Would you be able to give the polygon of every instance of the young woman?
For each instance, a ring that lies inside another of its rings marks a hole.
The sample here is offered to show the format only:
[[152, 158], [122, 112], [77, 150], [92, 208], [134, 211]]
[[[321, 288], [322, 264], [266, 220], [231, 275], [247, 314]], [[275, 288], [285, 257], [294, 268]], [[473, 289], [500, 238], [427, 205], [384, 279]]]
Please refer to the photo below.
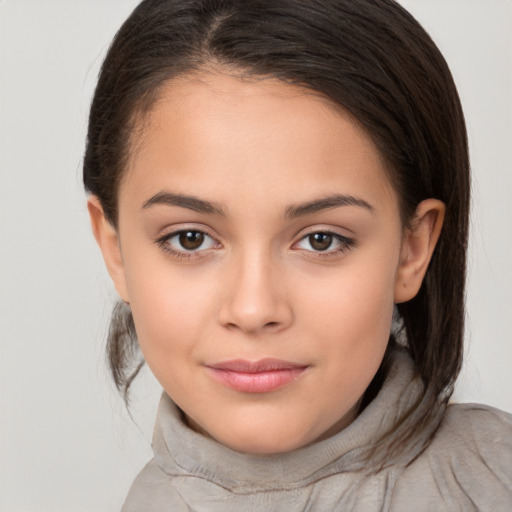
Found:
[[93, 230], [121, 300], [113, 315], [108, 348], [114, 380], [125, 393], [145, 360], [164, 389], [154, 437], [154, 458], [135, 480], [123, 510], [206, 510], [411, 510], [509, 510], [512, 505], [512, 418], [486, 406], [446, 406], [461, 364], [469, 193], [469, 167], [463, 114], [449, 69], [431, 39], [408, 13], [392, 0], [257, 0], [144, 0], [120, 29], [104, 62], [91, 109], [84, 173]]

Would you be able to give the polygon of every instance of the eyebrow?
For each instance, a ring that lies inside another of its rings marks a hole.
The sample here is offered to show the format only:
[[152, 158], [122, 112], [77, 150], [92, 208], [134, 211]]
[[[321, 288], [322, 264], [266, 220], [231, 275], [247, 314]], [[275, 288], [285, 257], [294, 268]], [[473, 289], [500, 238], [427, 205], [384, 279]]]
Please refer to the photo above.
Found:
[[156, 205], [165, 205], [176, 206], [189, 209], [200, 213], [220, 215], [224, 217], [225, 213], [223, 207], [213, 202], [208, 201], [189, 195], [160, 191], [142, 204], [142, 209], [146, 209]]
[[[365, 200], [348, 195], [336, 194], [303, 203], [293, 204], [287, 207], [285, 211], [285, 218], [295, 218], [304, 216], [324, 210], [329, 209], [346, 206], [354, 206], [363, 208], [373, 213], [374, 208]], [[156, 194], [144, 202], [142, 208], [147, 209], [157, 205], [166, 205], [175, 206], [192, 210], [201, 213], [225, 216], [225, 211], [222, 205], [209, 201], [204, 200], [194, 196], [163, 191]]]
[[304, 203], [291, 205], [286, 208], [285, 215], [286, 218], [294, 218], [303, 216], [329, 209], [346, 206], [354, 206], [363, 208], [373, 213], [374, 209], [367, 201], [350, 195], [334, 194], [326, 197]]

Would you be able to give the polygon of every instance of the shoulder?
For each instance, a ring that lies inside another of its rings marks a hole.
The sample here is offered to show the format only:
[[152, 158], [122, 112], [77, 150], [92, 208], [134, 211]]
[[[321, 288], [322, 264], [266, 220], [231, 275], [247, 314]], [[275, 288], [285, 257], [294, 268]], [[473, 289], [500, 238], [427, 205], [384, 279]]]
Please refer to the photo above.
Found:
[[135, 479], [130, 489], [125, 501], [121, 512], [138, 512], [142, 511], [149, 512], [162, 512], [166, 511], [173, 512], [189, 512], [190, 509], [183, 500], [173, 484], [172, 477], [163, 472], [153, 459], [142, 470]]
[[[453, 442], [457, 440], [465, 441], [466, 446], [482, 456], [489, 455], [499, 455], [503, 449], [508, 450], [510, 456], [512, 447], [512, 415], [492, 407], [479, 404], [450, 404], [447, 409], [446, 413], [437, 435], [438, 443]], [[512, 457], [507, 460], [512, 464]]]
[[460, 467], [469, 478], [479, 478], [486, 476], [489, 483], [493, 482], [497, 485], [501, 483], [507, 486], [512, 494], [512, 415], [492, 407], [478, 404], [453, 404], [448, 407], [445, 417], [432, 443], [430, 456], [443, 459], [453, 467]]
[[432, 506], [437, 506], [437, 510], [477, 510], [512, 511], [512, 415], [491, 407], [477, 404], [454, 404], [448, 406], [445, 417], [427, 449], [405, 469], [397, 483], [397, 493], [401, 496], [410, 498], [420, 495]]

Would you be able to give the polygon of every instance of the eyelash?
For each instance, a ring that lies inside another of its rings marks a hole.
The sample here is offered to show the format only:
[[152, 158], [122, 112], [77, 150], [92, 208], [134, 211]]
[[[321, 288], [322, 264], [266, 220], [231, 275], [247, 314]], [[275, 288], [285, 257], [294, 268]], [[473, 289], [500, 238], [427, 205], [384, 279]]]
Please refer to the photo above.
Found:
[[[209, 251], [214, 247], [209, 247], [205, 249], [198, 248], [194, 250], [177, 250], [172, 248], [169, 243], [172, 239], [180, 236], [186, 233], [193, 233], [201, 235], [211, 240], [215, 246], [215, 244], [219, 245], [219, 242], [205, 231], [197, 229], [183, 229], [161, 236], [155, 240], [156, 244], [165, 252], [180, 260], [185, 260], [189, 261], [197, 258], [201, 258], [205, 251]], [[310, 232], [302, 236], [299, 241], [294, 243], [292, 248], [305, 241], [309, 238], [315, 235], [323, 235], [332, 237], [332, 242], [337, 242], [340, 246], [335, 249], [327, 248], [324, 250], [314, 250], [302, 249], [306, 252], [311, 253], [311, 257], [326, 259], [347, 252], [356, 245], [356, 241], [353, 239], [328, 230], [320, 230]]]
[[335, 232], [327, 230], [316, 230], [308, 233], [301, 237], [299, 241], [294, 244], [294, 247], [301, 243], [308, 240], [311, 237], [315, 235], [324, 235], [332, 237], [332, 242], [338, 243], [339, 247], [335, 249], [328, 248], [323, 251], [321, 250], [309, 250], [305, 249], [305, 251], [311, 253], [311, 257], [325, 259], [335, 257], [340, 254], [344, 253], [356, 246], [356, 241], [352, 238], [347, 237]]
[[165, 252], [180, 260], [185, 260], [189, 261], [201, 257], [202, 252], [211, 250], [210, 248], [204, 249], [191, 250], [187, 251], [184, 247], [182, 250], [176, 250], [171, 247], [169, 243], [172, 239], [186, 233], [194, 233], [202, 235], [206, 238], [210, 239], [213, 243], [218, 245], [220, 243], [206, 232], [199, 229], [182, 229], [159, 237], [155, 242]]

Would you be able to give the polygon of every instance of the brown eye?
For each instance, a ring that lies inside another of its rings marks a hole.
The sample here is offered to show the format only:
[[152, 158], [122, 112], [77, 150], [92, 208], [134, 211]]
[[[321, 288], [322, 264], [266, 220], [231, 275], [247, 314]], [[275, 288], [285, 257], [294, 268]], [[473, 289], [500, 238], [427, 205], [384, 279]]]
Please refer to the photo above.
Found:
[[160, 248], [171, 255], [181, 259], [186, 258], [199, 258], [208, 255], [210, 250], [222, 247], [214, 238], [201, 230], [191, 229], [183, 229], [163, 236], [155, 241]]
[[316, 231], [304, 236], [303, 238], [293, 245], [293, 248], [308, 252], [319, 257], [333, 257], [347, 251], [356, 245], [356, 241], [353, 239], [334, 232], [324, 231]]
[[308, 240], [310, 245], [314, 250], [319, 251], [324, 251], [330, 248], [332, 244], [333, 240], [333, 236], [328, 233], [323, 233], [314, 233], [308, 236]]
[[191, 251], [199, 249], [204, 242], [205, 238], [205, 233], [198, 231], [184, 231], [179, 234], [179, 244], [186, 250]]

